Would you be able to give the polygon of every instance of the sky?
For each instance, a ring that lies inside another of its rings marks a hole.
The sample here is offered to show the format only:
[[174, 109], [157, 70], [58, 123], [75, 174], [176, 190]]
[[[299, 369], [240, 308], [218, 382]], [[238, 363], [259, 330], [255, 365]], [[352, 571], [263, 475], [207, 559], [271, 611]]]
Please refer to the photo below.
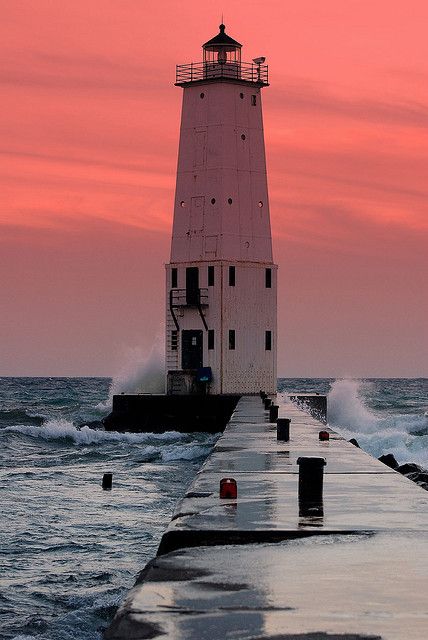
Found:
[[201, 44], [216, 34], [223, 13], [228, 33], [243, 44], [243, 61], [266, 55], [271, 85], [262, 91], [275, 262], [279, 264], [278, 374], [289, 377], [428, 377], [428, 40], [426, 36], [428, 4], [420, 0], [350, 0], [248, 1], [229, 0], [226, 4], [161, 0], [16, 0], [2, 4], [0, 91], [0, 375], [114, 375], [132, 353], [146, 354], [164, 330], [164, 264], [169, 257], [182, 90], [174, 85], [175, 64], [201, 61]]

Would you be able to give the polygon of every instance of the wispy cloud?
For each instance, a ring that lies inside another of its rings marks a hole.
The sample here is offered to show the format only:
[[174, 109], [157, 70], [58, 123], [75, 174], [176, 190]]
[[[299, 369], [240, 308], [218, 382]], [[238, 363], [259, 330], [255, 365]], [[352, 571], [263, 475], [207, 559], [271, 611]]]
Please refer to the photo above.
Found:
[[296, 112], [300, 115], [305, 114], [317, 114], [323, 117], [348, 118], [356, 121], [399, 126], [428, 127], [428, 102], [418, 102], [401, 98], [378, 100], [368, 97], [362, 97], [357, 94], [352, 97], [345, 97], [338, 91], [328, 91], [322, 82], [293, 78], [284, 78], [284, 82], [279, 92], [279, 100], [276, 94], [275, 103], [271, 106], [284, 112]]

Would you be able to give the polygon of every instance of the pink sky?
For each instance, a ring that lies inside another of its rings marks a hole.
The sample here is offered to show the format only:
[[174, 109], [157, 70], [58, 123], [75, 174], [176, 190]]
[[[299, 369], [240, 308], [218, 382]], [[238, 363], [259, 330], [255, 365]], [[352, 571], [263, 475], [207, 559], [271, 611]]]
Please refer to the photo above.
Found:
[[217, 33], [222, 10], [228, 33], [244, 44], [243, 60], [264, 54], [269, 62], [271, 86], [264, 90], [264, 112], [275, 259], [280, 267], [279, 302], [279, 376], [428, 376], [428, 38], [428, 4], [418, 0], [360, 0], [286, 3], [276, 0], [246, 3], [230, 0], [223, 9], [206, 3], [141, 0], [78, 0], [62, 2], [15, 0], [2, 6], [1, 38], [0, 265], [2, 312], [0, 318], [0, 375], [114, 375], [130, 346], [148, 350], [156, 335], [163, 332], [164, 262], [168, 261], [182, 90], [173, 86], [175, 64], [201, 60], [200, 44]]

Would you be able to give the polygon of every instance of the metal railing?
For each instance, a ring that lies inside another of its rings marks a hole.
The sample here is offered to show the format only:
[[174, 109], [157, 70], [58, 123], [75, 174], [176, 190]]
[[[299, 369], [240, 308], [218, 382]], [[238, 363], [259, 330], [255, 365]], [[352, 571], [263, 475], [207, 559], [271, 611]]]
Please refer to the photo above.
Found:
[[200, 288], [195, 290], [193, 296], [189, 296], [189, 292], [185, 289], [171, 289], [171, 307], [176, 308], [190, 306], [198, 307], [199, 305], [203, 307], [208, 306], [208, 288]]
[[241, 80], [259, 85], [268, 85], [268, 65], [242, 62], [228, 62], [224, 63], [214, 62], [200, 62], [176, 66], [176, 83], [177, 85], [206, 80], [221, 78]]

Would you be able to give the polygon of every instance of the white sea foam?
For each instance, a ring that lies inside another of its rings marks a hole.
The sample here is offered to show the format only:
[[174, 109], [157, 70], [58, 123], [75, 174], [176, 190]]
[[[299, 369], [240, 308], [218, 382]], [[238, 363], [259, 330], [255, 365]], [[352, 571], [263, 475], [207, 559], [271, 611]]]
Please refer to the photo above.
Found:
[[114, 442], [125, 442], [131, 444], [143, 444], [150, 440], [156, 440], [170, 442], [174, 442], [186, 438], [185, 434], [172, 431], [161, 434], [143, 433], [122, 433], [91, 429], [87, 425], [79, 428], [72, 423], [64, 419], [58, 419], [45, 422], [42, 426], [20, 425], [6, 427], [3, 431], [10, 431], [20, 433], [33, 438], [40, 438], [46, 440], [69, 440], [78, 445], [87, 445]]
[[101, 412], [105, 412], [111, 409], [113, 395], [122, 393], [165, 393], [164, 365], [164, 351], [163, 340], [157, 336], [149, 353], [138, 347], [128, 349], [125, 355], [124, 363], [117, 375], [115, 375], [111, 383], [107, 400], [99, 403], [95, 408]]
[[176, 446], [166, 447], [162, 450], [161, 455], [162, 460], [166, 462], [168, 461], [183, 460], [191, 460], [207, 456], [211, 449], [212, 448], [208, 446], [196, 445], [189, 445], [185, 447], [178, 447]]
[[329, 424], [347, 438], [355, 437], [362, 448], [377, 457], [386, 453], [392, 453], [400, 463], [412, 461], [428, 467], [428, 435], [415, 435], [415, 431], [422, 430], [427, 427], [427, 421], [423, 415], [408, 414], [399, 414], [379, 415], [365, 404], [364, 396], [371, 382], [365, 382], [358, 380], [343, 379], [337, 380], [332, 384], [328, 397], [328, 412]]
[[19, 433], [29, 437], [49, 441], [61, 441], [71, 443], [78, 446], [99, 445], [111, 443], [124, 443], [132, 445], [145, 445], [140, 451], [140, 462], [157, 459], [166, 462], [185, 460], [195, 460], [208, 455], [217, 436], [210, 436], [202, 443], [193, 441], [189, 442], [189, 435], [173, 431], [162, 433], [129, 433], [110, 432], [92, 429], [87, 426], [79, 428], [72, 423], [64, 419], [48, 421], [39, 427], [30, 425], [19, 425], [6, 427], [4, 431]]

